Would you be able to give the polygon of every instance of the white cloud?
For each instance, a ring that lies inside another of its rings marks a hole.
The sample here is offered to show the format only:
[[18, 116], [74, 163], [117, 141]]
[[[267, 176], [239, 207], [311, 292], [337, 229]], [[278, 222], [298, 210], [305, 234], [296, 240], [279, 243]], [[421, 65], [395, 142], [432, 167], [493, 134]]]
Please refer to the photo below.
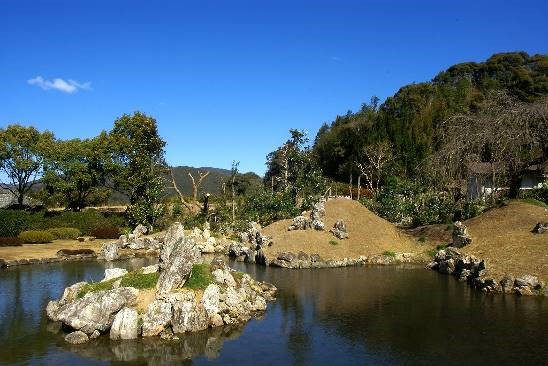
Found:
[[341, 62], [342, 60], [342, 58], [337, 56], [331, 56], [331, 60], [335, 62]]
[[42, 76], [38, 76], [27, 81], [28, 85], [34, 85], [39, 87], [44, 90], [48, 90], [52, 89], [71, 94], [75, 93], [79, 90], [91, 90], [91, 82], [80, 83], [74, 80], [70, 79], [66, 81], [60, 78], [56, 78], [52, 80], [45, 80]]

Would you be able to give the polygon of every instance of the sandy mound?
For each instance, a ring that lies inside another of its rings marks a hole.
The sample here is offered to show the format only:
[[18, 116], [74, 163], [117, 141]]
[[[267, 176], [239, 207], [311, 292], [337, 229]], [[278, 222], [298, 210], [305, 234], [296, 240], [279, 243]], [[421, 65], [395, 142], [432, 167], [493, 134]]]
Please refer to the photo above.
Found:
[[[278, 221], [264, 228], [263, 234], [273, 237], [274, 244], [265, 250], [266, 257], [273, 258], [280, 252], [289, 251], [296, 253], [302, 251], [309, 254], [316, 253], [320, 254], [323, 259], [329, 259], [356, 258], [362, 255], [368, 256], [381, 254], [385, 251], [390, 251], [398, 253], [424, 252], [427, 248], [418, 244], [416, 240], [410, 237], [399, 230], [391, 223], [379, 217], [358, 202], [346, 199], [338, 199], [326, 202], [326, 215], [324, 219], [326, 231], [305, 230], [287, 231], [288, 226], [292, 223], [291, 219]], [[349, 239], [339, 240], [328, 231], [338, 219], [343, 219], [346, 224], [349, 235]]]
[[488, 274], [499, 277], [507, 273], [515, 275], [530, 274], [538, 276], [544, 280], [548, 280], [548, 234], [535, 234], [531, 232], [536, 223], [542, 221], [548, 221], [548, 211], [544, 208], [519, 201], [512, 201], [506, 206], [490, 210], [479, 216], [465, 222], [472, 238], [472, 243], [462, 249], [466, 252], [486, 260]]

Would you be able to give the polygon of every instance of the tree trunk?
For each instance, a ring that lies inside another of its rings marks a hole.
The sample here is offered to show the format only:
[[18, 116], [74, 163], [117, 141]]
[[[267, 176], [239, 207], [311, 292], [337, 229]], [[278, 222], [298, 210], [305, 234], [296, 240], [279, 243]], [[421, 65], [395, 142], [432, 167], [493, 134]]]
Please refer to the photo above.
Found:
[[357, 194], [357, 198], [358, 202], [360, 200], [361, 186], [361, 174], [358, 175], [357, 187], [358, 189]]
[[354, 198], [353, 197], [352, 188], [353, 190], [353, 177], [352, 172], [350, 172], [349, 187], [349, 191], [350, 199]]

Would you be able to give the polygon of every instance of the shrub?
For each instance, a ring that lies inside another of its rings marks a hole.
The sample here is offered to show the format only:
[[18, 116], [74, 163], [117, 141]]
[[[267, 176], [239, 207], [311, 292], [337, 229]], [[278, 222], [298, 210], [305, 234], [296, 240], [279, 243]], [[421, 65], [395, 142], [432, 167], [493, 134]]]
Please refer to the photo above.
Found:
[[534, 199], [548, 205], [548, 184], [544, 183], [542, 187], [526, 191], [521, 194], [522, 198], [527, 198]]
[[338, 242], [334, 240], [330, 240], [329, 243], [331, 245], [335, 246], [339, 244]]
[[426, 237], [428, 236], [422, 235], [418, 238], [418, 241], [422, 243], [426, 242], [428, 238]]
[[63, 256], [78, 255], [92, 255], [96, 254], [94, 250], [88, 249], [62, 249], [57, 252], [58, 257], [59, 256]]
[[117, 227], [126, 226], [126, 222], [123, 215], [118, 213], [102, 213], [96, 210], [91, 209], [79, 212], [42, 212], [31, 215], [28, 229], [44, 230], [57, 227], [71, 227], [79, 229], [82, 234], [86, 235], [90, 235], [92, 230], [107, 227]]
[[62, 228], [51, 228], [46, 230], [53, 235], [55, 239], [75, 239], [81, 235], [80, 230], [76, 228], [64, 227], [60, 227]]
[[385, 251], [382, 253], [383, 255], [384, 256], [395, 258], [396, 257], [396, 253], [392, 251]]
[[0, 237], [16, 237], [19, 233], [28, 228], [30, 213], [23, 211], [0, 209]]
[[21, 232], [18, 236], [24, 243], [33, 244], [44, 243], [48, 243], [54, 240], [54, 236], [47, 231], [34, 230], [25, 231]]
[[95, 229], [90, 232], [90, 235], [95, 237], [99, 239], [116, 239], [120, 237], [121, 233], [120, 229], [119, 228], [111, 227], [105, 227], [103, 228], [99, 228]]
[[213, 275], [212, 277], [210, 265], [206, 264], [196, 264], [193, 265], [191, 274], [187, 281], [185, 282], [184, 287], [192, 289], [204, 289], [210, 284], [214, 282]]
[[17, 237], [0, 237], [0, 247], [13, 246], [20, 246], [23, 244], [23, 240]]

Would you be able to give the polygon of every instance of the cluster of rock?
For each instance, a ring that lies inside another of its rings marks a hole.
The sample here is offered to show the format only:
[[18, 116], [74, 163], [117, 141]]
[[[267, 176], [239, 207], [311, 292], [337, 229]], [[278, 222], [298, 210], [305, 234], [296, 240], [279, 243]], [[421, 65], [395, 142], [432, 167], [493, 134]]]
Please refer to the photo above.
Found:
[[273, 245], [272, 239], [268, 236], [262, 234], [260, 224], [253, 222], [247, 224], [247, 229], [239, 233], [240, 241], [242, 242], [232, 242], [228, 249], [228, 256], [244, 262], [268, 265], [268, 260], [264, 253], [263, 248]]
[[301, 251], [299, 253], [295, 254], [291, 252], [283, 252], [278, 254], [276, 258], [270, 262], [271, 266], [293, 269], [314, 268], [332, 268], [352, 266], [358, 266], [368, 264], [377, 264], [384, 265], [400, 263], [415, 263], [415, 256], [411, 253], [398, 253], [393, 256], [379, 255], [367, 257], [368, 256], [360, 256], [357, 258], [348, 258], [324, 260], [319, 254], [308, 254]]
[[321, 199], [316, 203], [314, 204], [311, 210], [309, 218], [306, 217], [305, 213], [294, 218], [292, 224], [288, 228], [289, 231], [298, 230], [305, 230], [311, 228], [315, 230], [322, 231], [324, 230], [325, 226], [323, 219], [325, 215], [325, 199]]
[[97, 256], [95, 253], [91, 254], [87, 253], [70, 255], [66, 255], [61, 252], [57, 254], [57, 257], [43, 258], [16, 259], [12, 260], [8, 260], [0, 259], [0, 269], [10, 267], [22, 265], [41, 264], [46, 264], [62, 262], [69, 261], [76, 261], [93, 260], [97, 258]]
[[453, 226], [452, 239], [452, 246], [456, 248], [461, 248], [471, 243], [472, 239], [469, 234], [466, 226], [460, 221], [456, 221]]
[[522, 295], [533, 295], [535, 291], [539, 291], [545, 286], [535, 276], [525, 275], [515, 278], [511, 275], [507, 275], [499, 281], [484, 276], [486, 267], [486, 262], [474, 256], [462, 253], [456, 248], [452, 247], [448, 247], [437, 252], [432, 262], [427, 265], [428, 269], [436, 270], [441, 273], [455, 276], [461, 281], [466, 281], [473, 287], [481, 290], [484, 292], [495, 292], [516, 293]]
[[[140, 290], [130, 287], [120, 287], [125, 270], [119, 269], [106, 269], [104, 281], [112, 281], [112, 289], [90, 292], [79, 298], [79, 292], [88, 284], [84, 282], [77, 283], [67, 288], [60, 299], [48, 303], [46, 313], [51, 320], [60, 322], [73, 331], [64, 338], [71, 343], [83, 343], [108, 332], [111, 339], [133, 339], [138, 337], [159, 336], [163, 338], [175, 338], [174, 333], [192, 332], [226, 324], [236, 324], [249, 320], [253, 315], [266, 309], [266, 302], [274, 299], [276, 289], [273, 285], [253, 280], [249, 275], [235, 272], [219, 259], [213, 260], [209, 266], [213, 280], [204, 290], [194, 290], [184, 287], [186, 280], [190, 277], [193, 266], [200, 259], [200, 253], [193, 236], [185, 236], [182, 224], [176, 223], [168, 229], [161, 248], [159, 265], [142, 268], [142, 274], [160, 271], [154, 294], [154, 299], [147, 304], [139, 303]], [[142, 315], [136, 310], [139, 306], [145, 310]]]
[[198, 249], [204, 254], [220, 253], [225, 254], [227, 253], [229, 247], [232, 242], [224, 238], [217, 239], [211, 235], [210, 224], [206, 222], [203, 226], [203, 229], [196, 227], [192, 230], [191, 237], [192, 235], [197, 243]]
[[548, 232], [548, 222], [540, 222], [536, 224], [532, 231], [534, 233], [538, 234], [542, 234]]
[[346, 225], [342, 219], [338, 219], [335, 223], [333, 227], [330, 231], [333, 235], [339, 239], [344, 239], [348, 238], [348, 234], [347, 230]]
[[120, 257], [119, 249], [145, 250], [147, 253], [152, 254], [157, 253], [161, 246], [163, 238], [161, 237], [149, 237], [145, 236], [148, 230], [144, 225], [138, 225], [133, 231], [132, 233], [121, 235], [117, 241], [103, 244], [101, 251], [101, 255], [105, 260], [110, 261], [119, 259]]

